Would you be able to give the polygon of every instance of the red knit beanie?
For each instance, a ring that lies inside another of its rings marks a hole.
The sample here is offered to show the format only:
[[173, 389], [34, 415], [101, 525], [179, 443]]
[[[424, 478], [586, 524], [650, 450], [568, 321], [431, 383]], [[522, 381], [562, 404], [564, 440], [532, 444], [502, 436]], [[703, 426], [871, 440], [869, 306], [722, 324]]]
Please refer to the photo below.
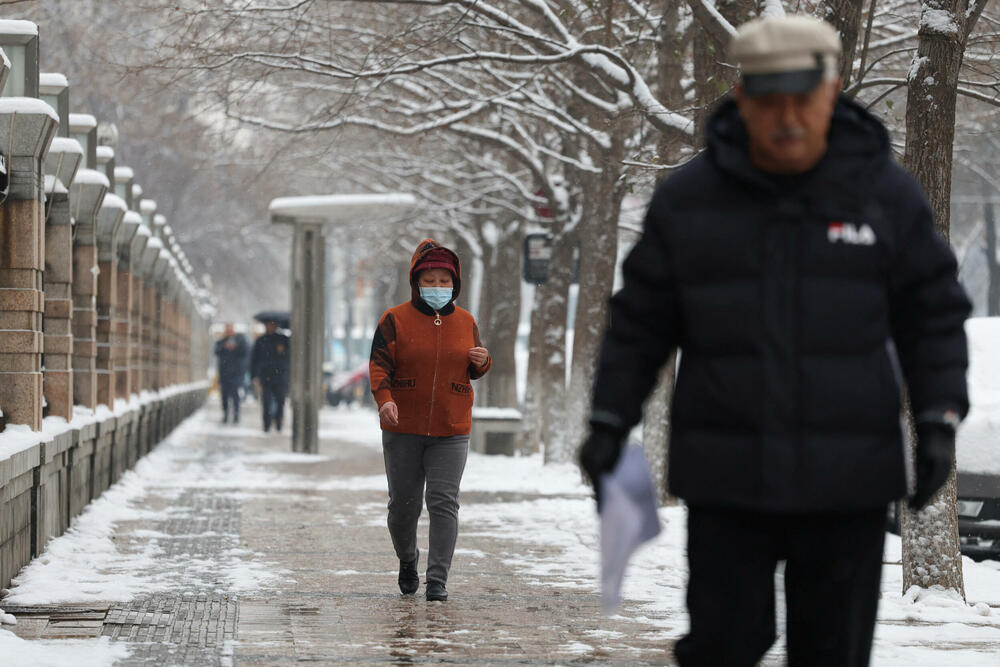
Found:
[[438, 248], [428, 252], [418, 263], [414, 270], [414, 276], [418, 275], [420, 271], [437, 268], [445, 269], [451, 272], [453, 278], [457, 278], [457, 273], [453, 258], [450, 252], [442, 248]]

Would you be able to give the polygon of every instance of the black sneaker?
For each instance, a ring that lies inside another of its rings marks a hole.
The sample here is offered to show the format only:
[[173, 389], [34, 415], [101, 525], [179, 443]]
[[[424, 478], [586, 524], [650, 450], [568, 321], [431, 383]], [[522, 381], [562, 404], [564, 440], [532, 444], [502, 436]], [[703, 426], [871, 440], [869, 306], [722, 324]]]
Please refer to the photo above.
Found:
[[411, 561], [400, 561], [398, 580], [399, 588], [402, 594], [407, 595], [415, 594], [419, 587], [419, 578], [417, 570], [417, 565], [419, 557], [419, 552], [418, 557]]
[[447, 601], [448, 597], [448, 593], [446, 589], [445, 584], [437, 581], [428, 581], [426, 588], [426, 601]]

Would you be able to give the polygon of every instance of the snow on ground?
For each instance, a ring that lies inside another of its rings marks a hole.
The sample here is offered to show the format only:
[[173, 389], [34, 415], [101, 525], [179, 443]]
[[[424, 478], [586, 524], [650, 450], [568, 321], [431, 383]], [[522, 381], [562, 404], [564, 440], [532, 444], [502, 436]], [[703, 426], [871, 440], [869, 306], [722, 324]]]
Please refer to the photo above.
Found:
[[[6, 603], [23, 605], [95, 601], [128, 601], [140, 595], [175, 590], [187, 590], [198, 582], [210, 582], [217, 588], [236, 593], [253, 590], [282, 576], [258, 555], [239, 549], [239, 535], [224, 535], [229, 547], [212, 559], [192, 558], [186, 554], [166, 557], [163, 541], [185, 536], [159, 534], [148, 530], [121, 532], [117, 527], [133, 520], [155, 521], [183, 517], [189, 510], [170, 506], [169, 501], [186, 489], [247, 488], [281, 486], [281, 480], [272, 473], [247, 467], [254, 462], [296, 461], [309, 460], [305, 455], [288, 453], [253, 453], [231, 457], [222, 453], [209, 463], [198, 452], [185, 446], [187, 439], [212, 431], [203, 412], [176, 428], [172, 435], [83, 511], [65, 534], [48, 542], [45, 551], [16, 576]], [[137, 509], [138, 503], [154, 495], [162, 510]]]
[[[203, 412], [187, 422], [82, 514], [67, 534], [50, 542], [46, 552], [20, 574], [8, 600], [13, 604], [98, 600], [123, 600], [155, 591], [186, 590], [207, 581], [234, 593], [274, 588], [290, 574], [276, 570], [265, 555], [242, 550], [235, 535], [230, 547], [211, 559], [167, 558], [160, 544], [175, 537], [149, 530], [118, 533], [116, 527], [136, 519], [165, 519], [185, 510], [170, 507], [170, 499], [191, 488], [248, 494], [258, 490], [304, 491], [317, 486], [306, 477], [268, 465], [274, 463], [307, 464], [327, 457], [269, 451], [257, 430], [246, 426], [242, 451], [221, 453], [206, 464], [204, 453], [184, 445], [188, 439], [222, 431], [233, 436], [235, 428], [218, 426]], [[596, 592], [598, 564], [597, 519], [591, 495], [573, 464], [543, 466], [541, 456], [501, 457], [471, 453], [463, 482], [462, 529], [456, 556], [463, 559], [502, 558], [530, 582]], [[873, 665], [1000, 665], [1000, 563], [964, 561], [968, 603], [939, 591], [915, 591], [901, 595], [900, 538], [888, 535]], [[664, 641], [682, 636], [688, 626], [684, 603], [686, 510], [681, 506], [660, 509], [664, 532], [634, 556], [624, 584], [622, 616], [647, 623], [658, 629], [647, 636]], [[21, 650], [30, 664], [59, 664], [72, 651], [73, 664], [108, 664], [127, 648], [100, 641], [26, 643], [0, 630], [0, 649], [5, 656]], [[378, 451], [381, 440], [373, 410], [325, 409], [321, 414], [322, 437], [346, 440]], [[386, 490], [382, 474], [331, 478], [328, 488]], [[485, 535], [510, 545], [506, 552], [486, 554], [462, 548], [462, 535]], [[156, 495], [163, 510], [138, 510], [135, 505], [150, 494]], [[384, 523], [384, 503], [356, 508]], [[497, 494], [487, 502], [475, 502], [477, 494]], [[781, 639], [769, 658], [780, 661]]]
[[106, 637], [88, 640], [68, 640], [30, 641], [22, 639], [8, 631], [0, 629], [0, 652], [6, 665], [30, 665], [34, 667], [63, 667], [70, 665], [77, 667], [103, 667], [128, 657], [130, 653], [128, 645], [123, 642], [112, 642]]
[[[542, 465], [541, 456], [503, 457], [470, 453], [462, 486], [462, 492], [537, 494], [536, 499], [485, 503], [464, 502], [461, 511], [462, 526], [456, 555], [479, 558], [486, 554], [462, 553], [461, 535], [481, 534], [507, 539], [513, 545], [529, 545], [527, 550], [488, 555], [514, 565], [528, 580], [537, 579], [539, 585], [550, 585], [554, 577], [563, 587], [596, 590], [598, 566], [597, 519], [589, 487], [583, 484], [575, 464]], [[963, 563], [968, 604], [940, 591], [915, 591], [902, 595], [901, 543], [898, 536], [887, 534], [879, 612], [872, 663], [876, 666], [936, 667], [946, 662], [952, 667], [1000, 664], [1000, 562], [976, 563], [966, 558]], [[634, 556], [623, 587], [623, 613], [661, 628], [658, 638], [678, 638], [688, 626], [684, 600], [686, 580], [686, 509], [679, 506], [660, 508], [663, 530], [657, 539], [640, 549]], [[376, 415], [372, 411], [328, 410], [322, 416], [326, 436], [346, 439], [375, 448], [381, 447]], [[781, 638], [768, 656], [775, 659], [782, 653]], [[779, 636], [784, 619], [779, 597]], [[780, 595], [780, 573], [775, 577]]]

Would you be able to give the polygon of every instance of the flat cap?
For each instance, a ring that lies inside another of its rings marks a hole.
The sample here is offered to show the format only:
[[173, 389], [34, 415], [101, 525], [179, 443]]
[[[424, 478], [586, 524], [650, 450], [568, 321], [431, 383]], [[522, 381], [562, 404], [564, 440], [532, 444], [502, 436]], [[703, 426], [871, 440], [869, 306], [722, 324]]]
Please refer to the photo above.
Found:
[[772, 93], [801, 93], [814, 89], [822, 79], [826, 58], [837, 58], [842, 51], [840, 36], [836, 29], [824, 21], [807, 14], [756, 19], [743, 24], [731, 40], [729, 54], [740, 67], [744, 92], [751, 97]]

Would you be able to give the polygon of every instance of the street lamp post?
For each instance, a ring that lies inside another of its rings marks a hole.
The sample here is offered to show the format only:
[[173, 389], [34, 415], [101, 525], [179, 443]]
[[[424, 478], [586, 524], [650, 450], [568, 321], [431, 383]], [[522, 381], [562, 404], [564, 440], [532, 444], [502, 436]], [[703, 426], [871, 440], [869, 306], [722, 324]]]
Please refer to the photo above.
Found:
[[412, 195], [400, 193], [386, 194], [357, 194], [286, 197], [272, 200], [269, 207], [272, 223], [294, 225], [294, 236], [292, 254], [292, 356], [291, 401], [293, 414], [292, 449], [297, 452], [318, 453], [318, 412], [321, 400], [324, 325], [325, 261], [324, 227], [331, 224], [355, 223], [361, 219], [368, 223], [410, 210], [417, 202]]

